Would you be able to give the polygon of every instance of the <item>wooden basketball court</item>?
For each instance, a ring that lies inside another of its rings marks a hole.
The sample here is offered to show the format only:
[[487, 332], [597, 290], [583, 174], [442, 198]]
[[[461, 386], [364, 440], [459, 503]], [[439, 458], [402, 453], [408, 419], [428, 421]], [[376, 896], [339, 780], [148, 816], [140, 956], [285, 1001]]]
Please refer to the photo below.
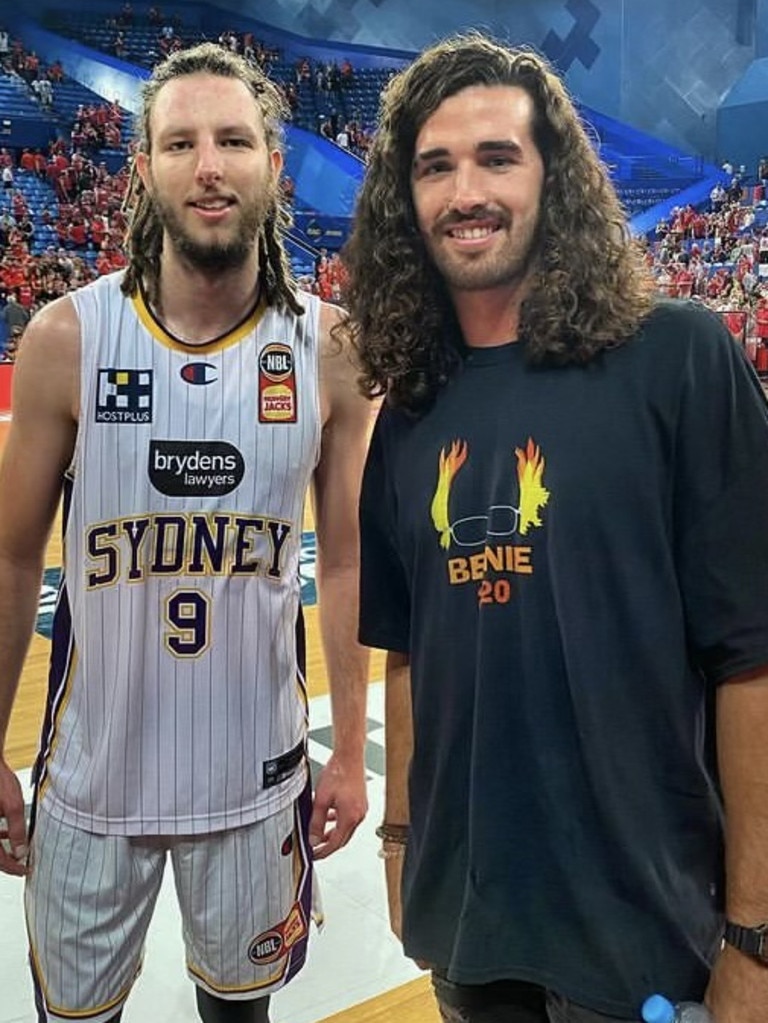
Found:
[[[35, 633], [25, 664], [18, 695], [10, 723], [6, 746], [6, 757], [11, 767], [17, 770], [30, 767], [36, 751], [45, 699], [50, 641]], [[439, 1015], [431, 995], [428, 977], [424, 976], [373, 999], [326, 1018], [323, 1023], [439, 1023]], [[305, 611], [307, 638], [307, 671], [310, 697], [324, 695], [329, 690], [319, 634], [318, 607], [307, 607]], [[44, 562], [46, 567], [59, 567], [62, 563], [60, 522], [56, 521]], [[374, 651], [371, 660], [371, 680], [383, 679], [383, 654]], [[0, 421], [0, 458], [4, 449], [9, 423]], [[311, 510], [306, 510], [304, 529], [313, 529]], [[370, 865], [372, 870], [380, 869], [378, 862]]]

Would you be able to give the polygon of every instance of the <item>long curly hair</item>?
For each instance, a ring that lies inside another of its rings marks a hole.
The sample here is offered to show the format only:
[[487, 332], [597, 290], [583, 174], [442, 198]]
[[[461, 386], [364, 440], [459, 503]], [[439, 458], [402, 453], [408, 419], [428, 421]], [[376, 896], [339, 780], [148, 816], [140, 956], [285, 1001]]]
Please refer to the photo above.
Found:
[[[162, 88], [169, 82], [183, 76], [203, 73], [242, 81], [250, 90], [263, 117], [267, 147], [271, 149], [283, 147], [283, 126], [288, 116], [287, 105], [282, 94], [260, 69], [216, 43], [206, 42], [174, 53], [156, 67], [142, 88], [142, 109], [137, 125], [137, 145], [144, 153], [151, 154], [151, 117], [155, 99]], [[129, 262], [121, 287], [125, 295], [132, 295], [143, 285], [151, 304], [158, 301], [160, 264], [163, 242], [163, 228], [151, 197], [145, 187], [133, 162], [124, 207], [128, 220], [126, 247]], [[303, 309], [298, 302], [284, 243], [285, 235], [291, 224], [290, 215], [275, 189], [257, 244], [262, 289], [269, 304], [301, 314]]]
[[526, 48], [510, 48], [480, 33], [456, 35], [427, 49], [409, 67], [392, 78], [382, 96], [378, 129], [371, 149], [367, 174], [358, 197], [354, 227], [343, 254], [349, 277], [345, 292], [346, 320], [342, 326], [359, 358], [362, 391], [370, 396], [387, 394], [389, 401], [419, 414], [431, 405], [438, 391], [460, 366], [462, 339], [450, 296], [427, 251], [418, 228], [411, 190], [412, 161], [419, 130], [443, 100], [472, 85], [518, 85], [530, 95], [534, 106], [533, 138], [543, 159], [545, 174], [531, 287], [521, 307], [519, 333], [532, 363], [585, 363], [603, 349], [629, 339], [654, 303], [653, 283], [606, 170], [565, 87], [546, 60]]

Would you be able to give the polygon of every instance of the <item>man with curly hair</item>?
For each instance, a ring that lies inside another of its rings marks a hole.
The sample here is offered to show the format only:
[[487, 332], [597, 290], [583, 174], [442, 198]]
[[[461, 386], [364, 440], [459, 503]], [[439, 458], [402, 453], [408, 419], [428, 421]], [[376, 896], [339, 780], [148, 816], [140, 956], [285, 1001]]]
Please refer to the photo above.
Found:
[[[55, 613], [47, 709], [35, 771], [34, 823], [27, 840], [20, 784], [0, 753], [0, 870], [26, 877], [25, 903], [39, 1020], [116, 1023], [141, 966], [144, 942], [167, 860], [172, 862], [189, 969], [204, 1023], [267, 1023], [270, 996], [302, 970], [314, 907], [312, 862], [346, 845], [366, 810], [364, 751], [367, 652], [356, 642], [358, 574], [357, 504], [371, 414], [347, 352], [330, 336], [339, 311], [295, 288], [283, 242], [287, 216], [279, 198], [284, 108], [279, 92], [257, 67], [209, 42], [171, 56], [147, 81], [130, 192], [129, 266], [47, 305], [29, 324], [14, 380], [13, 420], [0, 475], [0, 752], [34, 620], [46, 542], [60, 495], [64, 496], [64, 569]], [[322, 634], [333, 701], [334, 751], [312, 790], [307, 753], [307, 695], [298, 566], [305, 499], [310, 485], [314, 496]]]
[[643, 999], [658, 990], [674, 1000], [707, 998], [719, 1023], [760, 1023], [768, 1003], [768, 957], [760, 935], [768, 916], [768, 572], [768, 410], [755, 374], [714, 313], [658, 297], [592, 140], [557, 74], [537, 54], [470, 33], [435, 44], [392, 81], [382, 99], [381, 118], [347, 251], [349, 321], [367, 394], [385, 396], [369, 454], [362, 495], [362, 641], [387, 650], [387, 782], [383, 842], [392, 925], [409, 956], [430, 967], [443, 1020], [476, 1023], [593, 1023], [638, 1019]]

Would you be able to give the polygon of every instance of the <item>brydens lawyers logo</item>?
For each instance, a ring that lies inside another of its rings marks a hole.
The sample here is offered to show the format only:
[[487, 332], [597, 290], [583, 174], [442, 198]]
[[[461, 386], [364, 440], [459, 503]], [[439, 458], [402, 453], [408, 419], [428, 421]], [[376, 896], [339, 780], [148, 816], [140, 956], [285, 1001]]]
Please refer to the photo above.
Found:
[[95, 421], [101, 423], [143, 424], [152, 422], [152, 389], [153, 371], [149, 369], [111, 369], [98, 369], [98, 380], [95, 415]]
[[218, 379], [218, 375], [216, 367], [210, 363], [200, 362], [188, 363], [181, 367], [180, 374], [183, 380], [192, 385], [206, 385], [214, 382]]
[[289, 346], [281, 343], [270, 343], [261, 350], [258, 362], [259, 370], [258, 385], [259, 421], [263, 423], [295, 423], [297, 419], [297, 398], [296, 377], [293, 351]]
[[165, 495], [177, 497], [196, 496], [218, 496], [230, 493], [237, 488], [243, 479], [245, 468], [243, 456], [237, 448], [227, 442], [163, 441], [150, 441], [148, 461], [148, 475], [154, 488]]

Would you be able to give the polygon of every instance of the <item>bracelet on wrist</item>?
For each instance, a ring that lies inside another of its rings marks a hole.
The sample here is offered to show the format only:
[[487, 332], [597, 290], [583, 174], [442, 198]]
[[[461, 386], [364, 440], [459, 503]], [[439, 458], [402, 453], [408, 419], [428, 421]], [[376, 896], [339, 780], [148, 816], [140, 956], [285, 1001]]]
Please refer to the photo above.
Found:
[[375, 830], [375, 835], [383, 841], [401, 845], [407, 844], [410, 828], [409, 824], [394, 824], [384, 821]]

